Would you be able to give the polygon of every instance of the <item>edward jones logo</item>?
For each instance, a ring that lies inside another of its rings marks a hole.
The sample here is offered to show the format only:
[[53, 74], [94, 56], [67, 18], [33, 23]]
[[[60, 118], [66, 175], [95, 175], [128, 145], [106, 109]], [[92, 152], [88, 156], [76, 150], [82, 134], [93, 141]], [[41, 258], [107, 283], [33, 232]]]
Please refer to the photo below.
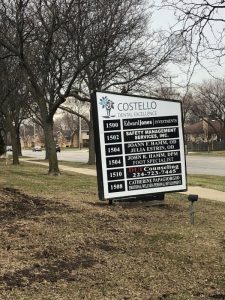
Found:
[[114, 102], [110, 100], [107, 96], [103, 96], [100, 100], [99, 104], [103, 107], [102, 108], [106, 110], [107, 116], [106, 114], [105, 118], [115, 117], [111, 115], [112, 110], [114, 109]]

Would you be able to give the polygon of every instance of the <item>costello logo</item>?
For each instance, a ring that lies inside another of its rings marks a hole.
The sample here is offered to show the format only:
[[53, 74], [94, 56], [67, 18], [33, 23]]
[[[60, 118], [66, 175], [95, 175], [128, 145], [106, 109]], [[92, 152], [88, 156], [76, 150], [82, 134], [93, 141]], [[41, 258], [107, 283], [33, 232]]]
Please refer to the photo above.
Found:
[[141, 102], [132, 102], [126, 103], [128, 102], [123, 102], [118, 104], [118, 110], [121, 111], [133, 111], [140, 110], [155, 110], [157, 107], [157, 103], [154, 101], [149, 102], [145, 101]]
[[103, 109], [106, 109], [107, 116], [105, 116], [106, 118], [115, 117], [111, 115], [112, 108], [113, 110], [114, 108], [114, 102], [110, 100], [107, 96], [103, 96], [100, 100], [99, 104], [101, 105]]

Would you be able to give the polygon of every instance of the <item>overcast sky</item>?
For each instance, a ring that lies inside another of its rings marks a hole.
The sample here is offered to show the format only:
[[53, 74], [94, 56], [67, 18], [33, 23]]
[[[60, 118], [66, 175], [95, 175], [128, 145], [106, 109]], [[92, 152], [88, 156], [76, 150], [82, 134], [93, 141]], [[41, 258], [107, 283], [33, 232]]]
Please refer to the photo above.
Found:
[[[152, 19], [152, 26], [156, 29], [160, 29], [167, 30], [172, 26], [176, 24], [176, 20], [173, 11], [166, 9], [160, 9], [160, 11], [154, 13]], [[188, 80], [187, 76], [187, 72], [188, 68], [183, 66], [183, 67], [178, 68], [174, 66], [171, 66], [170, 69], [172, 73], [172, 81], [175, 83], [180, 84], [184, 84]], [[217, 77], [221, 78], [225, 76], [225, 58], [222, 63], [222, 66], [218, 66], [215, 62], [209, 61], [204, 61], [204, 64], [211, 73], [212, 74], [216, 77]], [[212, 79], [212, 78], [208, 72], [203, 68], [199, 66], [197, 66], [191, 79], [191, 83], [196, 84], [200, 83], [204, 80]], [[160, 0], [158, 0], [155, 2], [160, 3]]]

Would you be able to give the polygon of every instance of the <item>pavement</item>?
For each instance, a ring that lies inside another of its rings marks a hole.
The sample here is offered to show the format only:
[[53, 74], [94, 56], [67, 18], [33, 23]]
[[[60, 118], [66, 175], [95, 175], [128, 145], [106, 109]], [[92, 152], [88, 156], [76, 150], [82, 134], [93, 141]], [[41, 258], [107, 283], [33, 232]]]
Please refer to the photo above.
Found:
[[[187, 195], [192, 194], [197, 194], [200, 200], [201, 199], [207, 199], [216, 201], [225, 202], [225, 192], [220, 191], [212, 189], [204, 188], [203, 188], [199, 186], [188, 186], [188, 191], [186, 192], [180, 192]], [[77, 168], [63, 165], [59, 164], [59, 167], [61, 171], [65, 171], [74, 172], [86, 175], [92, 176], [96, 176], [96, 170], [92, 169], [82, 168]], [[24, 159], [22, 160], [28, 163], [43, 165], [48, 166], [48, 163], [44, 162], [38, 162], [31, 159]]]
[[[59, 164], [59, 167], [60, 171], [65, 171], [74, 172], [86, 175], [95, 176], [97, 176], [96, 170], [95, 169], [79, 168], [67, 166]], [[22, 161], [24, 161], [28, 163], [36, 164], [41, 165], [48, 166], [48, 164], [47, 162], [43, 162], [35, 161], [31, 159], [22, 159]]]
[[225, 202], [225, 192], [220, 191], [212, 189], [205, 188], [198, 186], [188, 186], [188, 191], [186, 192], [182, 192], [180, 193], [188, 195], [191, 194], [197, 194], [199, 197], [199, 199], [207, 199], [216, 201]]

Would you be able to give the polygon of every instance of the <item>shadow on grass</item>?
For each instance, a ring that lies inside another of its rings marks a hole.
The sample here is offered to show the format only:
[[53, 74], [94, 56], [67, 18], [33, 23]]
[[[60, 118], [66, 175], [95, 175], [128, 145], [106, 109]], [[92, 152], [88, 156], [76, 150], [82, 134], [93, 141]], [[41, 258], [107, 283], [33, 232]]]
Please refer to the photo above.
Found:
[[31, 196], [23, 193], [16, 189], [10, 188], [4, 188], [0, 190], [0, 191], [3, 196], [4, 201], [0, 199], [1, 212], [0, 217], [0, 222], [5, 221], [3, 222], [9, 221], [15, 219], [25, 219], [23, 218], [31, 219], [42, 215], [45, 213], [55, 212], [64, 213], [80, 213], [80, 211], [60, 202], [50, 200], [38, 197]]
[[92, 256], [86, 255], [74, 257], [69, 257], [57, 260], [50, 261], [45, 264], [34, 264], [31, 268], [26, 268], [12, 272], [8, 272], [1, 276], [0, 277], [0, 283], [4, 285], [4, 290], [11, 290], [15, 288], [23, 288], [31, 285], [35, 283], [47, 282], [54, 283], [60, 280], [68, 281], [77, 281], [76, 270], [81, 269], [85, 269], [93, 267], [97, 262]]
[[[34, 259], [28, 267], [12, 271], [9, 270], [0, 275], [0, 285], [3, 290], [12, 290], [16, 288], [24, 288], [35, 283], [48, 282], [53, 283], [62, 280], [69, 282], [70, 281], [77, 281], [76, 272], [79, 269], [85, 269], [93, 267], [98, 261], [88, 253], [85, 253], [87, 244], [84, 247], [84, 252], [75, 256], [69, 256], [65, 255], [65, 251], [60, 249], [56, 246], [52, 245], [37, 251], [35, 248], [29, 249], [32, 251], [36, 251], [31, 255]], [[26, 232], [20, 230], [21, 225], [16, 223], [20, 220], [33, 220], [42, 216], [49, 212], [47, 219], [50, 223], [53, 222], [59, 224], [61, 214], [82, 213], [82, 211], [73, 208], [68, 205], [59, 202], [37, 197], [33, 197], [25, 194], [16, 189], [9, 188], [0, 189], [0, 222], [2, 225], [7, 224], [7, 230], [9, 234], [15, 234], [15, 232], [19, 232], [19, 237], [22, 238], [26, 237]], [[104, 245], [99, 245], [99, 248], [104, 247]], [[106, 250], [110, 251], [109, 245]], [[51, 212], [53, 212], [54, 216], [51, 216]], [[58, 216], [54, 214], [58, 212]]]
[[111, 206], [109, 204], [108, 201], [100, 202], [98, 202], [84, 201], [83, 202], [83, 203], [89, 205], [93, 207], [108, 208]]
[[82, 202], [93, 207], [105, 208], [108, 209], [118, 207], [120, 207], [124, 209], [131, 209], [129, 210], [140, 208], [153, 209], [157, 209], [166, 211], [177, 212], [183, 212], [183, 208], [181, 206], [163, 202], [152, 200], [148, 201], [129, 201], [131, 202], [125, 201], [116, 201], [111, 205], [110, 206], [108, 201], [100, 202], [96, 202], [86, 201]]

